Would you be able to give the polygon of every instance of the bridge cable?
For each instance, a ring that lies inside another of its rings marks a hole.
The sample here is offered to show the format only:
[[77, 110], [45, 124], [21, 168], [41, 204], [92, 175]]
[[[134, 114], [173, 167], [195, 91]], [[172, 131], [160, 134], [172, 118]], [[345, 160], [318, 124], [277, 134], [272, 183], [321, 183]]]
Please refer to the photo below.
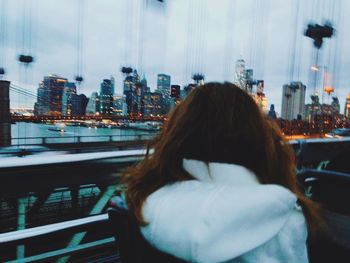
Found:
[[[299, 20], [299, 12], [300, 0], [296, 0], [295, 5], [293, 5], [291, 9], [294, 14], [292, 22], [291, 20], [292, 25], [291, 25], [293, 29], [293, 24], [295, 29], [291, 35], [291, 39], [290, 43], [291, 45], [289, 49], [290, 50], [289, 55], [288, 77], [289, 82], [290, 81], [294, 81], [295, 74], [296, 60], [296, 56], [297, 36], [298, 29], [297, 25]], [[294, 3], [293, 1], [292, 4]]]
[[6, 14], [7, 6], [7, 0], [1, 0], [0, 19], [0, 80], [3, 78], [6, 73], [6, 68], [5, 70], [6, 63], [6, 59], [7, 41], [7, 18]]
[[[257, 12], [258, 13], [257, 18], [257, 25], [258, 29], [257, 40], [257, 45], [255, 57], [256, 64], [257, 70], [257, 77], [261, 79], [264, 79], [265, 66], [266, 46], [266, 42], [268, 38], [268, 33], [267, 26], [270, 16], [269, 17], [270, 4], [270, 0], [263, 0], [265, 1], [260, 0], [259, 2], [259, 6]], [[265, 37], [265, 39], [262, 38]]]
[[192, 45], [193, 39], [193, 21], [194, 17], [193, 10], [194, 1], [187, 1], [188, 4], [187, 9], [187, 31], [186, 44], [185, 55], [186, 65], [184, 73], [184, 83], [187, 84], [188, 82], [188, 74], [191, 74], [193, 70], [192, 71], [193, 55]]
[[[18, 25], [18, 30], [17, 34], [18, 34], [17, 44], [18, 52], [20, 48], [20, 51], [18, 57], [18, 61], [20, 62], [19, 71], [19, 82], [23, 83], [28, 84], [28, 69], [34, 61], [34, 58], [32, 52], [32, 35], [33, 27], [32, 16], [33, 4], [32, 0], [22, 0], [22, 16], [19, 24]], [[18, 93], [18, 103], [21, 104], [21, 97]], [[24, 125], [24, 133], [26, 134], [27, 125]], [[18, 136], [20, 133], [20, 128], [18, 124]], [[24, 100], [23, 104], [26, 102]]]
[[77, 3], [77, 18], [76, 39], [76, 73], [75, 80], [79, 88], [81, 85], [84, 80], [84, 79], [82, 75], [83, 71], [83, 65], [84, 51], [83, 47], [84, 47], [83, 43], [84, 31], [84, 22], [85, 4], [85, 0], [79, 0], [75, 3]]
[[140, 76], [144, 73], [143, 59], [144, 59], [143, 55], [144, 49], [144, 40], [145, 22], [145, 16], [146, 0], [141, 0], [141, 3], [139, 9], [139, 16], [138, 35], [138, 63], [137, 63]]
[[26, 96], [29, 98], [33, 99], [41, 99], [41, 101], [44, 101], [48, 103], [51, 102], [47, 99], [44, 99], [41, 97], [33, 93], [26, 89], [22, 88], [19, 86], [15, 85], [11, 83], [10, 87], [10, 91], [11, 90], [16, 93], [21, 95]]
[[342, 2], [340, 1], [335, 1], [335, 5], [337, 2], [337, 9], [335, 6], [334, 11], [334, 17], [337, 17], [336, 24], [337, 28], [336, 35], [337, 40], [335, 44], [332, 66], [333, 77], [332, 80], [332, 86], [335, 88], [339, 88], [339, 79], [341, 70], [342, 62], [342, 56], [341, 56], [343, 48], [343, 40], [339, 37], [345, 34], [340, 30], [344, 30], [344, 22], [343, 15]]
[[224, 66], [223, 75], [225, 80], [231, 82], [233, 82], [233, 77], [231, 81], [231, 75], [233, 72], [233, 67], [232, 67], [234, 59], [233, 51], [234, 45], [234, 38], [233, 36], [236, 29], [235, 26], [234, 19], [236, 16], [236, 1], [229, 1], [229, 5], [227, 9], [226, 20], [226, 34], [225, 38], [226, 38], [224, 49]]

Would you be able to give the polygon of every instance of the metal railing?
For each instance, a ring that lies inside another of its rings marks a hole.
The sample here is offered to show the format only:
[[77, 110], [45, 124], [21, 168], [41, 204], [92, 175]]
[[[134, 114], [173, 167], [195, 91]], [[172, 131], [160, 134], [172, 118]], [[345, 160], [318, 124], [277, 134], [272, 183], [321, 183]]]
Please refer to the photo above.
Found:
[[[0, 251], [7, 247], [24, 245], [34, 239], [46, 238], [49, 235], [76, 232], [74, 233], [96, 229], [97, 225], [99, 230], [102, 225], [108, 225], [108, 214], [102, 214], [100, 215], [92, 216], [80, 219], [73, 220], [42, 226], [0, 234]], [[70, 246], [22, 258], [5, 261], [13, 263], [26, 262], [31, 262], [46, 261], [61, 258], [65, 256], [72, 256], [76, 254], [102, 248], [108, 248], [112, 251], [114, 249], [115, 239], [111, 236], [101, 239], [92, 241], [74, 246]], [[115, 253], [114, 257], [108, 256], [110, 262], [116, 262], [119, 258], [117, 254]]]
[[[118, 259], [114, 246], [114, 239], [108, 227], [108, 217], [105, 213], [101, 215], [89, 216], [84, 218], [25, 229], [0, 234], [0, 251], [10, 251], [10, 255], [6, 254], [4, 259], [0, 252], [0, 262], [24, 262], [51, 261], [59, 258], [77, 255], [81, 256], [81, 254], [92, 253], [99, 249], [107, 250], [111, 255], [107, 256], [109, 261], [102, 262], [116, 262]], [[43, 165], [55, 163], [60, 165], [66, 163], [77, 163], [95, 160], [112, 160], [118, 163], [127, 163], [134, 162], [141, 159], [145, 152], [142, 148], [137, 150], [132, 150], [105, 152], [88, 153], [78, 154], [66, 154], [57, 159], [50, 160], [50, 156], [39, 160], [24, 160], [19, 164], [18, 160], [13, 164], [10, 160], [0, 165], [4, 168], [18, 166], [29, 166], [41, 164]], [[79, 238], [86, 235], [91, 229], [93, 233], [97, 233], [102, 230], [108, 234], [103, 236], [99, 236], [94, 241], [89, 238], [83, 244]], [[77, 242], [68, 242], [61, 238], [62, 235], [69, 236], [72, 241], [76, 236]], [[34, 252], [29, 248], [33, 248], [33, 244], [39, 244], [40, 248], [35, 248]], [[45, 241], [53, 239], [58, 241], [50, 244]], [[64, 248], [58, 246], [56, 243], [63, 243]], [[20, 256], [16, 255], [16, 251], [21, 251]], [[104, 203], [108, 201], [110, 197], [107, 193], [108, 199], [104, 200]], [[115, 187], [110, 187], [114, 193]], [[28, 246], [28, 254], [22, 251], [27, 251]], [[104, 197], [102, 195], [100, 202]], [[35, 255], [31, 254], [35, 252]]]
[[35, 238], [44, 236], [48, 234], [53, 234], [57, 232], [84, 230], [89, 227], [101, 223], [106, 223], [108, 220], [108, 214], [102, 214], [100, 215], [90, 216], [85, 218], [72, 220], [58, 223], [41, 226], [22, 230], [18, 230], [0, 234], [0, 246], [5, 245], [21, 244], [31, 239], [31, 238]]
[[[108, 220], [107, 214], [104, 214], [58, 223], [22, 230], [14, 231], [2, 234], [0, 234], [0, 248], [9, 245], [21, 245], [33, 239], [65, 232], [82, 231], [98, 226], [100, 230], [102, 224], [107, 224]], [[350, 138], [344, 138], [340, 139], [318, 139], [296, 140], [290, 142], [295, 150], [299, 160], [300, 161], [307, 164], [319, 162], [321, 160], [325, 160], [334, 156], [344, 149], [350, 149]], [[95, 249], [103, 246], [108, 247], [112, 247], [114, 243], [114, 238], [110, 236], [105, 238], [78, 245], [73, 247], [68, 247], [61, 249], [52, 250], [52, 251], [8, 262], [25, 262], [42, 261], [59, 258], [66, 255], [73, 255], [81, 252]], [[141, 158], [141, 149], [138, 153], [134, 152], [132, 156], [139, 155]], [[119, 154], [121, 158], [125, 154]]]
[[296, 153], [298, 163], [299, 167], [315, 167], [323, 161], [330, 160], [337, 157], [338, 155], [347, 150], [350, 150], [350, 137], [344, 137], [340, 138], [327, 138], [311, 139], [307, 139], [291, 140], [290, 143], [293, 147]]
[[22, 168], [27, 168], [31, 166], [36, 166], [72, 164], [82, 164], [87, 162], [98, 161], [104, 161], [113, 160], [114, 163], [120, 163], [118, 164], [134, 162], [138, 160], [143, 157], [146, 152], [144, 148], [139, 149], [125, 150], [112, 151], [96, 152], [87, 153], [63, 154], [58, 157], [54, 155], [52, 156], [45, 156], [45, 158], [37, 157], [39, 158], [24, 158], [19, 161], [18, 158], [10, 158], [6, 159], [6, 162], [0, 162], [0, 171], [2, 169], [19, 167]]
[[63, 136], [43, 137], [19, 137], [11, 139], [13, 145], [45, 145], [61, 143], [81, 143], [104, 142], [111, 142], [134, 141], [145, 141], [153, 139], [158, 133], [152, 134], [146, 134], [124, 135], [87, 135], [71, 136], [67, 136], [61, 135]]

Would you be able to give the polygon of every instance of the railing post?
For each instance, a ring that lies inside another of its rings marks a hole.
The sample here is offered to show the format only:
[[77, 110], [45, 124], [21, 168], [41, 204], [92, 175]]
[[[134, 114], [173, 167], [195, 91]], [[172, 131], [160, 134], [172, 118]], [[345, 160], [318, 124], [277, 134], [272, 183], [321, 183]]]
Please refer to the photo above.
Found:
[[81, 141], [81, 136], [77, 136], [77, 143], [80, 143]]
[[109, 142], [113, 142], [113, 135], [109, 135]]
[[142, 135], [137, 135], [138, 140], [141, 141], [142, 137]]
[[[21, 230], [25, 229], [26, 219], [26, 199], [22, 197], [19, 197], [17, 201], [17, 230]], [[25, 256], [25, 247], [23, 244], [17, 246], [16, 257], [18, 259], [23, 259]]]
[[47, 142], [45, 137], [42, 137], [42, 143], [44, 146]]
[[0, 146], [10, 146], [11, 144], [11, 124], [10, 105], [9, 91], [10, 89], [10, 81], [0, 80]]

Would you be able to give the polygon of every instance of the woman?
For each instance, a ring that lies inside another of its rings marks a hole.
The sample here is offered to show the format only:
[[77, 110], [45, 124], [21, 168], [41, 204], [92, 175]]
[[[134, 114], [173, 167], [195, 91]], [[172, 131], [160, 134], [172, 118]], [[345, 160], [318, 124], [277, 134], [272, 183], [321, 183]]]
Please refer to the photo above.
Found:
[[308, 262], [306, 243], [308, 230], [312, 228], [317, 219], [313, 204], [299, 192], [296, 184], [293, 154], [290, 146], [283, 138], [279, 129], [263, 115], [250, 95], [231, 83], [209, 83], [193, 90], [188, 96], [171, 114], [158, 139], [151, 145], [153, 152], [147, 155], [143, 162], [129, 170], [123, 177], [127, 184], [126, 199], [129, 208], [139, 223], [144, 237], [157, 249], [186, 261], [195, 262]]

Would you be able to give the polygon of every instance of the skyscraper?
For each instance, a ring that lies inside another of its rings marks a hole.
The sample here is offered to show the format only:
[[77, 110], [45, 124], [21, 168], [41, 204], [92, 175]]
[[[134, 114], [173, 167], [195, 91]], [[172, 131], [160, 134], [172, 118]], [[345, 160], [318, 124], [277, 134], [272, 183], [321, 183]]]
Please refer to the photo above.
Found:
[[86, 115], [95, 115], [99, 113], [100, 111], [100, 100], [99, 96], [97, 92], [92, 92], [91, 96], [88, 102], [86, 110]]
[[268, 113], [268, 117], [270, 117], [272, 119], [277, 119], [277, 113], [276, 115], [274, 104], [271, 104], [270, 107], [270, 109]]
[[125, 116], [129, 113], [127, 111], [126, 96], [124, 95], [115, 95], [114, 98], [114, 114], [117, 115], [121, 116]]
[[141, 84], [142, 89], [141, 91], [141, 95], [142, 97], [145, 92], [149, 92], [148, 88], [149, 90], [149, 87], [147, 85], [147, 80], [144, 74], [143, 77], [140, 82]]
[[170, 96], [170, 94], [171, 76], [163, 73], [157, 75], [157, 88], [159, 91], [163, 91], [164, 93], [168, 93]]
[[157, 87], [156, 92], [161, 93], [162, 95], [162, 114], [166, 114], [169, 112], [170, 108], [170, 104], [171, 86], [171, 76], [163, 73], [157, 75]]
[[243, 72], [245, 72], [244, 77], [246, 79], [242, 80], [242, 83], [244, 83], [245, 87], [244, 89], [250, 93], [252, 92], [253, 88], [253, 86], [255, 83], [253, 76], [253, 69], [247, 69]]
[[114, 78], [112, 77], [109, 79], [105, 79], [101, 82], [100, 89], [100, 113], [109, 115], [110, 114], [113, 112], [113, 106], [114, 86]]
[[350, 94], [349, 94], [346, 99], [345, 102], [345, 106], [344, 113], [345, 117], [349, 118], [350, 116]]
[[[256, 85], [256, 93], [252, 93], [252, 86], [247, 89], [248, 93], [249, 91], [252, 97], [253, 97], [257, 104], [263, 111], [263, 112], [267, 112], [267, 110], [268, 102], [264, 92], [264, 80], [253, 80], [249, 83], [253, 83], [253, 81]], [[247, 85], [248, 87], [248, 82]]]
[[340, 111], [340, 107], [339, 100], [337, 96], [333, 96], [332, 98], [331, 107], [331, 115], [334, 116], [339, 115]]
[[171, 78], [171, 76], [166, 74], [164, 74], [162, 73], [157, 75], [157, 92], [162, 93], [163, 97], [166, 98], [170, 97]]
[[71, 82], [66, 82], [64, 86], [64, 88], [62, 98], [62, 110], [61, 112], [63, 116], [68, 116], [73, 115], [72, 112], [71, 96], [76, 94], [76, 87], [75, 83]]
[[178, 85], [171, 85], [171, 97], [175, 99], [175, 100], [179, 100], [180, 98], [180, 86]]
[[163, 102], [162, 104], [163, 97], [162, 99], [162, 94], [158, 92], [146, 92], [144, 95], [144, 116], [158, 116], [162, 114], [162, 108]]
[[142, 95], [147, 89], [147, 81], [144, 77], [140, 82], [140, 77], [137, 72], [137, 70], [134, 70], [132, 75], [127, 75], [124, 80], [123, 85], [123, 93], [126, 97], [126, 101], [129, 115], [138, 116], [141, 114], [142, 108], [141, 101]]
[[245, 65], [245, 61], [242, 59], [238, 59], [236, 62], [235, 68], [234, 83], [235, 84], [242, 89], [245, 89], [246, 87], [246, 76]]
[[306, 86], [302, 84], [303, 83], [298, 81], [296, 82], [292, 82], [288, 84], [283, 85], [282, 100], [282, 110], [281, 115], [282, 119], [293, 120], [293, 119], [304, 118], [305, 110], [305, 96]]
[[311, 99], [312, 103], [308, 104], [305, 105], [305, 119], [309, 120], [309, 121], [313, 120], [315, 116], [320, 115], [322, 112], [322, 106], [319, 100], [319, 97], [317, 91], [315, 94], [311, 95]]
[[39, 83], [39, 87], [37, 91], [37, 95], [38, 97], [36, 105], [36, 113], [39, 115], [61, 115], [62, 107], [62, 100], [63, 92], [65, 85], [68, 81], [66, 78], [63, 78], [56, 75], [48, 75], [50, 76], [45, 76], [43, 81]]
[[86, 109], [88, 102], [88, 98], [83, 94], [78, 95], [76, 94], [72, 94], [69, 99], [71, 101], [69, 102], [71, 105], [71, 115], [74, 116], [81, 116], [85, 115]]

